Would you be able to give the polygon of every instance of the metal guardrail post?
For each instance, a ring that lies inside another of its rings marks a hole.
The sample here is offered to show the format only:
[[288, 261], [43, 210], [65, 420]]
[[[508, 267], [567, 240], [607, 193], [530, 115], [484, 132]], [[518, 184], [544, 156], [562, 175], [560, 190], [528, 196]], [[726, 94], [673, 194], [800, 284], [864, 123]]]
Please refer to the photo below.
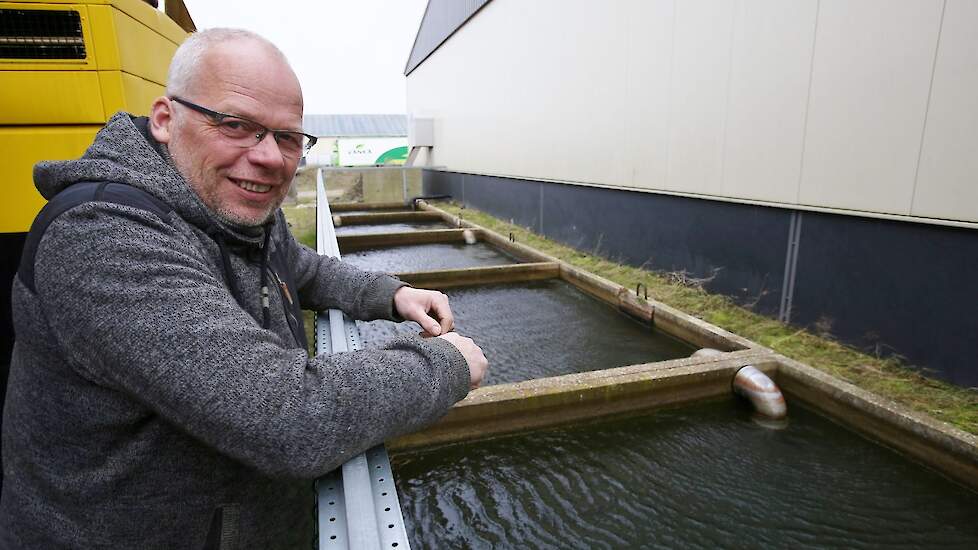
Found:
[[[408, 549], [409, 545], [388, 456], [384, 445], [380, 444], [350, 460], [341, 467], [316, 481], [319, 549]], [[316, 315], [316, 339], [317, 355], [362, 349], [362, 343], [356, 323], [340, 311], [334, 309]], [[317, 252], [321, 255], [340, 256], [324, 186], [321, 170], [317, 170]]]

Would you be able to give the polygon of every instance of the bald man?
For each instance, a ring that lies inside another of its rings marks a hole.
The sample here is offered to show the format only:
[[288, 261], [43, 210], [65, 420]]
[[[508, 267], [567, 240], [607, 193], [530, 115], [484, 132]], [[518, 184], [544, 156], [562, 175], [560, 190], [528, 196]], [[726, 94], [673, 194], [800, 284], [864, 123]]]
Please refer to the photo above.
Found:
[[[409, 287], [385, 274], [362, 271], [297, 244], [279, 209], [301, 157], [316, 140], [301, 130], [303, 103], [299, 83], [281, 52], [261, 37], [241, 30], [215, 29], [191, 35], [173, 57], [166, 96], [155, 99], [149, 118], [115, 114], [79, 161], [40, 163], [35, 170], [36, 187], [50, 202], [33, 226], [12, 294], [16, 334], [3, 427], [4, 492], [0, 501], [0, 548], [311, 548], [313, 543], [313, 481], [374, 444], [432, 423], [481, 382], [488, 364], [479, 347], [453, 331], [453, 316], [444, 294]], [[307, 354], [301, 310], [338, 308], [358, 319], [414, 320], [436, 338], [401, 337], [376, 350], [312, 357]]]

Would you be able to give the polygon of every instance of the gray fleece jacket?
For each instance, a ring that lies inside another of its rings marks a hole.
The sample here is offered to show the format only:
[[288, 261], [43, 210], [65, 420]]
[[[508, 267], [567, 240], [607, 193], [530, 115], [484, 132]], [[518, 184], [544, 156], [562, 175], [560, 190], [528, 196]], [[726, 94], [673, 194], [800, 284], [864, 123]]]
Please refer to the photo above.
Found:
[[464, 358], [452, 345], [440, 339], [400, 338], [377, 350], [310, 357], [290, 329], [282, 292], [271, 291], [268, 329], [262, 329], [260, 244], [270, 230], [269, 246], [289, 259], [300, 305], [307, 309], [339, 308], [357, 319], [393, 318], [392, 297], [401, 282], [384, 274], [366, 272], [318, 254], [294, 241], [280, 213], [267, 229], [231, 227], [216, 220], [167, 159], [166, 151], [149, 137], [143, 121], [121, 113], [111, 119], [79, 161], [41, 163], [35, 170], [36, 186], [46, 198], [82, 180], [122, 182], [149, 192], [174, 208], [167, 220], [143, 209], [92, 201], [65, 212], [49, 226], [36, 252], [34, 293], [16, 278], [12, 298], [16, 336], [3, 421], [3, 493], [0, 502], [0, 548], [253, 548], [312, 548], [314, 524], [313, 480], [381, 441], [431, 424], [468, 392], [468, 371]]

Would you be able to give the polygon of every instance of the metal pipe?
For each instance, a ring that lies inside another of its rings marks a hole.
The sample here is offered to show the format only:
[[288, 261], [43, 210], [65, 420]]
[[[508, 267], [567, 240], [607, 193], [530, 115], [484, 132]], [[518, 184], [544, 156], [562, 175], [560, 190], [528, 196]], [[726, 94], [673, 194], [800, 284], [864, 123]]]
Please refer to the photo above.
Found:
[[423, 200], [427, 201], [432, 200], [444, 200], [451, 199], [453, 195], [447, 194], [435, 194], [431, 195], [421, 195], [412, 197], [405, 203], [411, 206], [413, 210], [417, 210], [417, 204], [419, 200]]
[[705, 357], [718, 356], [723, 354], [724, 352], [716, 349], [710, 348], [702, 348], [693, 353], [690, 357], [696, 358], [699, 357]]
[[[786, 403], [782, 393], [772, 379], [755, 367], [748, 365], [741, 368], [736, 372], [732, 382], [732, 388], [734, 393], [747, 399], [751, 404], [755, 412], [755, 420], [760, 424], [768, 427], [781, 428], [785, 426], [787, 413]], [[722, 351], [711, 348], [702, 348], [693, 353], [690, 357], [711, 357], [725, 355]]]
[[732, 385], [733, 391], [749, 400], [757, 413], [767, 419], [776, 420], [785, 419], [787, 413], [786, 404], [782, 393], [775, 383], [766, 374], [754, 367], [749, 365], [743, 367], [735, 374]]

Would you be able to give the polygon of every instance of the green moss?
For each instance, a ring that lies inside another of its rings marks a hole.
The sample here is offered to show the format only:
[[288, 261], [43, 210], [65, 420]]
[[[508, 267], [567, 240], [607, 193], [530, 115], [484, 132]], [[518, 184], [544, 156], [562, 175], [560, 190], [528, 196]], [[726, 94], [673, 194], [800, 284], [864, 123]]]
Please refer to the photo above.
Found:
[[706, 292], [697, 282], [680, 273], [661, 273], [620, 264], [594, 254], [583, 252], [544, 238], [525, 228], [504, 222], [478, 211], [453, 204], [438, 204], [442, 209], [505, 235], [512, 233], [518, 241], [631, 289], [641, 282], [648, 288], [650, 297], [770, 348], [786, 356], [831, 374], [866, 390], [889, 398], [914, 410], [923, 412], [973, 434], [978, 434], [978, 389], [958, 387], [926, 376], [897, 358], [871, 355], [833, 340], [826, 329], [815, 328], [819, 333], [786, 325], [737, 305], [726, 297]]

